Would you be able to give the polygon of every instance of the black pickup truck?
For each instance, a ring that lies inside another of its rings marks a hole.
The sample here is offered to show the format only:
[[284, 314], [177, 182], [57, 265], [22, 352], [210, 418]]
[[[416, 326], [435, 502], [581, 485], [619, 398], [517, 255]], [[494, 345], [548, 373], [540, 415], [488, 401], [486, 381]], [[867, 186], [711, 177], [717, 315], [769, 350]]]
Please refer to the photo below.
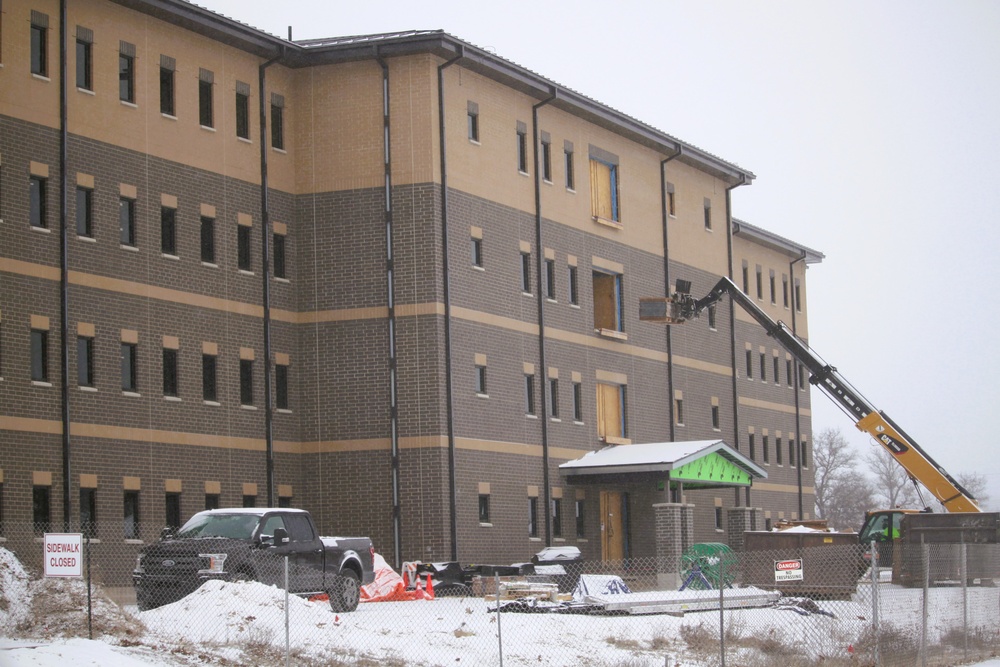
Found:
[[326, 593], [335, 612], [354, 611], [360, 599], [360, 585], [373, 581], [374, 548], [368, 537], [320, 537], [309, 513], [303, 510], [280, 508], [235, 508], [203, 511], [194, 515], [176, 532], [165, 531], [159, 541], [144, 548], [138, 556], [133, 578], [139, 611], [145, 611], [176, 601], [196, 590], [207, 580], [256, 581], [285, 588], [285, 556], [288, 556], [288, 588], [291, 593], [304, 596]]

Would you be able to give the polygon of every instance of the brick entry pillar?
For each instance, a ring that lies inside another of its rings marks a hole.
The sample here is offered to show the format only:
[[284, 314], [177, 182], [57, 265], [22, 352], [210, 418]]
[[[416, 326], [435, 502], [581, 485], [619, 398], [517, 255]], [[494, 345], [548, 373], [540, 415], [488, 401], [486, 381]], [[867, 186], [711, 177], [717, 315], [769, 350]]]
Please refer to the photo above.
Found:
[[671, 503], [653, 504], [655, 520], [655, 537], [658, 587], [664, 590], [676, 590], [681, 586], [680, 567], [681, 555], [694, 541], [694, 506], [689, 504]]
[[763, 512], [761, 508], [735, 507], [727, 509], [727, 538], [730, 548], [738, 552], [744, 551], [745, 547], [744, 532], [748, 531], [763, 530]]

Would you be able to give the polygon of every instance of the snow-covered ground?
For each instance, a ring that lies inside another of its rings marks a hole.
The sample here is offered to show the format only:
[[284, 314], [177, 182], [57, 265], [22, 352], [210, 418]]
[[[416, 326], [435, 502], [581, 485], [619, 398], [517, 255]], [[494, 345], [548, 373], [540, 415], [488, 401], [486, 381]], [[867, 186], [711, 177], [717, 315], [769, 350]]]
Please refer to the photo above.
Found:
[[[504, 665], [571, 665], [585, 667], [658, 667], [665, 664], [698, 667], [716, 664], [718, 655], [719, 611], [688, 613], [683, 617], [508, 613], [497, 615], [483, 598], [442, 598], [426, 601], [368, 603], [350, 614], [334, 614], [327, 603], [291, 597], [286, 600], [289, 614], [288, 639], [292, 664], [427, 665], [498, 665], [502, 646]], [[94, 641], [77, 638], [87, 636], [86, 587], [80, 580], [31, 580], [10, 553], [0, 548], [0, 666], [98, 665], [105, 667], [284, 664], [286, 596], [282, 590], [260, 584], [212, 582], [178, 602], [145, 613], [119, 607], [97, 591], [94, 598]], [[870, 625], [871, 591], [860, 588], [854, 600], [820, 603], [821, 613], [803, 615], [778, 608], [736, 610], [724, 612], [728, 652], [733, 664], [774, 665], [849, 664], [866, 650], [858, 641]], [[892, 623], [909, 638], [919, 638], [920, 590], [897, 589], [883, 605], [884, 623]], [[963, 617], [954, 604], [958, 589], [932, 590], [935, 616], [929, 640], [935, 642]], [[969, 590], [981, 598], [976, 607], [990, 613], [970, 616], [970, 623], [985, 624], [996, 647], [998, 589]], [[807, 657], [790, 660], [806, 646]], [[1000, 667], [1000, 659], [982, 664]]]

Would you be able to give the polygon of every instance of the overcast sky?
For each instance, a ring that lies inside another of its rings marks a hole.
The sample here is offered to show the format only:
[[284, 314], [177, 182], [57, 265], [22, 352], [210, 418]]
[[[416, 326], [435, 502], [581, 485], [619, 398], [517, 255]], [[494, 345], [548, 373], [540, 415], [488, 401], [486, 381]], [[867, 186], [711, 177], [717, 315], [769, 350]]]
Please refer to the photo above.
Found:
[[[516, 0], [495, 4], [439, 0], [430, 3], [239, 0], [201, 0], [199, 4], [283, 38], [291, 25], [296, 39], [427, 29], [444, 30], [756, 173], [757, 181], [733, 192], [734, 216], [825, 253], [825, 261], [810, 268], [807, 279], [811, 346], [953, 474], [975, 472], [987, 475], [994, 507], [1000, 500], [1000, 454], [994, 422], [1000, 390], [1000, 356], [994, 340], [1000, 332], [1000, 270], [994, 258], [1000, 236], [994, 219], [1000, 210], [1000, 3], [989, 0], [861, 2], [636, 1], [555, 3]], [[813, 389], [813, 433], [836, 426], [863, 452], [873, 445], [832, 402]]]

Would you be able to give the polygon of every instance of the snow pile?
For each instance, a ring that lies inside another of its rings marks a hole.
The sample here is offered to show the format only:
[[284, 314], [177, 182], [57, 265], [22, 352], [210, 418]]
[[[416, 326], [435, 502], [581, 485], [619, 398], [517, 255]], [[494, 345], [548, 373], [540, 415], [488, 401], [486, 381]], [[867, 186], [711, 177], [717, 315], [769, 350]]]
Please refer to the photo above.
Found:
[[0, 636], [15, 636], [20, 628], [29, 622], [31, 615], [31, 602], [29, 590], [30, 577], [20, 562], [14, 554], [6, 549], [0, 547]]

